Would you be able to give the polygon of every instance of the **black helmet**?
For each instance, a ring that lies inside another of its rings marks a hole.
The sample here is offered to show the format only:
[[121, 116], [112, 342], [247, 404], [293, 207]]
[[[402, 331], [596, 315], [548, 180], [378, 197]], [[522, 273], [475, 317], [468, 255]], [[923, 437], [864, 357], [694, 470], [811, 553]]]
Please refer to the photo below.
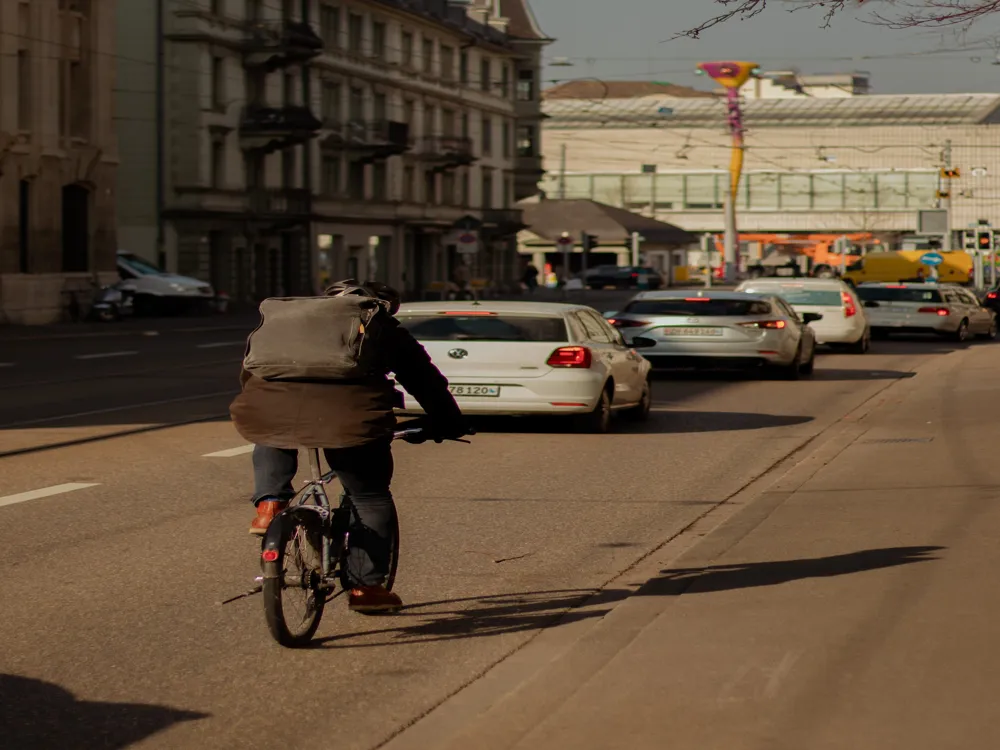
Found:
[[356, 294], [375, 297], [388, 303], [390, 315], [395, 315], [399, 310], [401, 299], [399, 293], [388, 285], [375, 281], [366, 281], [363, 285], [355, 279], [346, 279], [334, 283], [324, 290], [324, 296], [338, 296], [348, 294]]

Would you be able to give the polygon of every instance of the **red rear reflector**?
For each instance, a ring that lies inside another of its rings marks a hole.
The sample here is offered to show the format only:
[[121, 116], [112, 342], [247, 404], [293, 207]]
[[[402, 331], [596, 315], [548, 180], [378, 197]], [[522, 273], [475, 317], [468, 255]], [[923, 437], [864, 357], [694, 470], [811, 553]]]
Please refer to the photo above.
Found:
[[586, 347], [576, 346], [566, 346], [555, 350], [547, 360], [547, 364], [551, 367], [580, 368], [589, 368], [592, 363], [592, 355], [590, 349]]
[[551, 402], [550, 405], [558, 407], [585, 407], [589, 405], [585, 403], [567, 402]]
[[450, 311], [437, 313], [441, 315], [456, 316], [493, 316], [498, 313], [485, 311], [477, 311]]
[[771, 320], [767, 321], [761, 321], [740, 323], [741, 326], [762, 329], [775, 329], [780, 330], [786, 327], [786, 321], [782, 320]]
[[627, 319], [610, 318], [608, 321], [611, 325], [621, 328], [638, 327], [650, 325], [648, 321], [639, 321]]
[[918, 309], [918, 313], [929, 313], [936, 314], [940, 316], [946, 316], [950, 314], [950, 310], [945, 307], [922, 307]]
[[264, 562], [275, 562], [278, 557], [278, 550], [268, 549], [270, 550], [265, 550], [262, 554], [262, 558]]
[[847, 318], [856, 315], [857, 311], [853, 298], [846, 292], [841, 292], [842, 301], [844, 306], [844, 313]]

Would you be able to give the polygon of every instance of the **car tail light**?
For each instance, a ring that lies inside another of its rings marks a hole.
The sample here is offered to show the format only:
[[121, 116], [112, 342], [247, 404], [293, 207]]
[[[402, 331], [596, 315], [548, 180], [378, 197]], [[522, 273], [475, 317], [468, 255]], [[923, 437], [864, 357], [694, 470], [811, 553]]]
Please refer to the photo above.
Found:
[[592, 361], [592, 355], [590, 349], [586, 347], [574, 346], [569, 346], [556, 349], [550, 356], [547, 361], [547, 365], [551, 367], [578, 368], [590, 368]]
[[687, 302], [711, 302], [711, 298], [701, 297], [696, 297], [694, 298], [685, 298], [684, 301]]
[[761, 329], [777, 330], [784, 329], [787, 324], [785, 320], [768, 320], [766, 321], [746, 322], [738, 324], [742, 326]]
[[451, 316], [494, 316], [498, 313], [487, 311], [467, 310], [469, 311], [447, 311], [439, 312], [438, 315]]
[[846, 292], [841, 292], [842, 301], [844, 306], [844, 313], [846, 318], [854, 317], [857, 313], [857, 308], [851, 295]]
[[650, 325], [649, 321], [641, 321], [628, 319], [610, 318], [607, 321], [612, 325], [621, 328], [641, 327]]
[[918, 313], [929, 313], [944, 317], [950, 315], [950, 309], [946, 307], [938, 307], [922, 307], [918, 309]]
[[997, 299], [998, 295], [998, 293], [994, 291], [990, 291], [986, 296], [986, 299]]

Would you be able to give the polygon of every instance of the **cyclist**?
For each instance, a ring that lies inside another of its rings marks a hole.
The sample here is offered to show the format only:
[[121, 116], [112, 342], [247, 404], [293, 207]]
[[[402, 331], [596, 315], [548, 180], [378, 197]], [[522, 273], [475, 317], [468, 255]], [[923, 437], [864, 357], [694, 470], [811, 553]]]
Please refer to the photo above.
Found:
[[[251, 523], [250, 534], [263, 535], [276, 514], [285, 508], [295, 493], [291, 484], [298, 467], [298, 447], [323, 447], [327, 462], [351, 498], [357, 519], [351, 531], [346, 573], [353, 586], [349, 596], [349, 609], [365, 612], [397, 611], [402, 605], [399, 595], [384, 588], [390, 557], [390, 531], [394, 508], [390, 487], [393, 470], [391, 443], [396, 422], [394, 408], [402, 403], [388, 372], [418, 401], [428, 417], [420, 422], [425, 431], [410, 442], [460, 438], [468, 433], [468, 428], [444, 378], [423, 347], [390, 316], [378, 344], [378, 371], [365, 381], [318, 382], [262, 380], [243, 370], [241, 376], [242, 390], [229, 408], [236, 430], [255, 446], [253, 456], [256, 516]], [[392, 317], [399, 310], [400, 296], [393, 288], [376, 282], [366, 282], [360, 292], [356, 280], [333, 283], [324, 293], [330, 297], [346, 293], [365, 293], [388, 302]]]

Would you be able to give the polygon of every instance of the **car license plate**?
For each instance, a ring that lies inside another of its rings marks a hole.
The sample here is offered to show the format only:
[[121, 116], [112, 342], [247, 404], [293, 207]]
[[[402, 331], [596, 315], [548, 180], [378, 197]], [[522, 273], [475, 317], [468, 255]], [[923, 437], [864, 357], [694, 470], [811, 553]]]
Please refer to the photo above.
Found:
[[494, 385], [475, 385], [455, 384], [449, 386], [449, 390], [454, 396], [473, 397], [498, 397], [500, 393], [500, 386]]
[[662, 329], [662, 334], [667, 337], [678, 336], [723, 336], [723, 328], [691, 327], [672, 327]]

